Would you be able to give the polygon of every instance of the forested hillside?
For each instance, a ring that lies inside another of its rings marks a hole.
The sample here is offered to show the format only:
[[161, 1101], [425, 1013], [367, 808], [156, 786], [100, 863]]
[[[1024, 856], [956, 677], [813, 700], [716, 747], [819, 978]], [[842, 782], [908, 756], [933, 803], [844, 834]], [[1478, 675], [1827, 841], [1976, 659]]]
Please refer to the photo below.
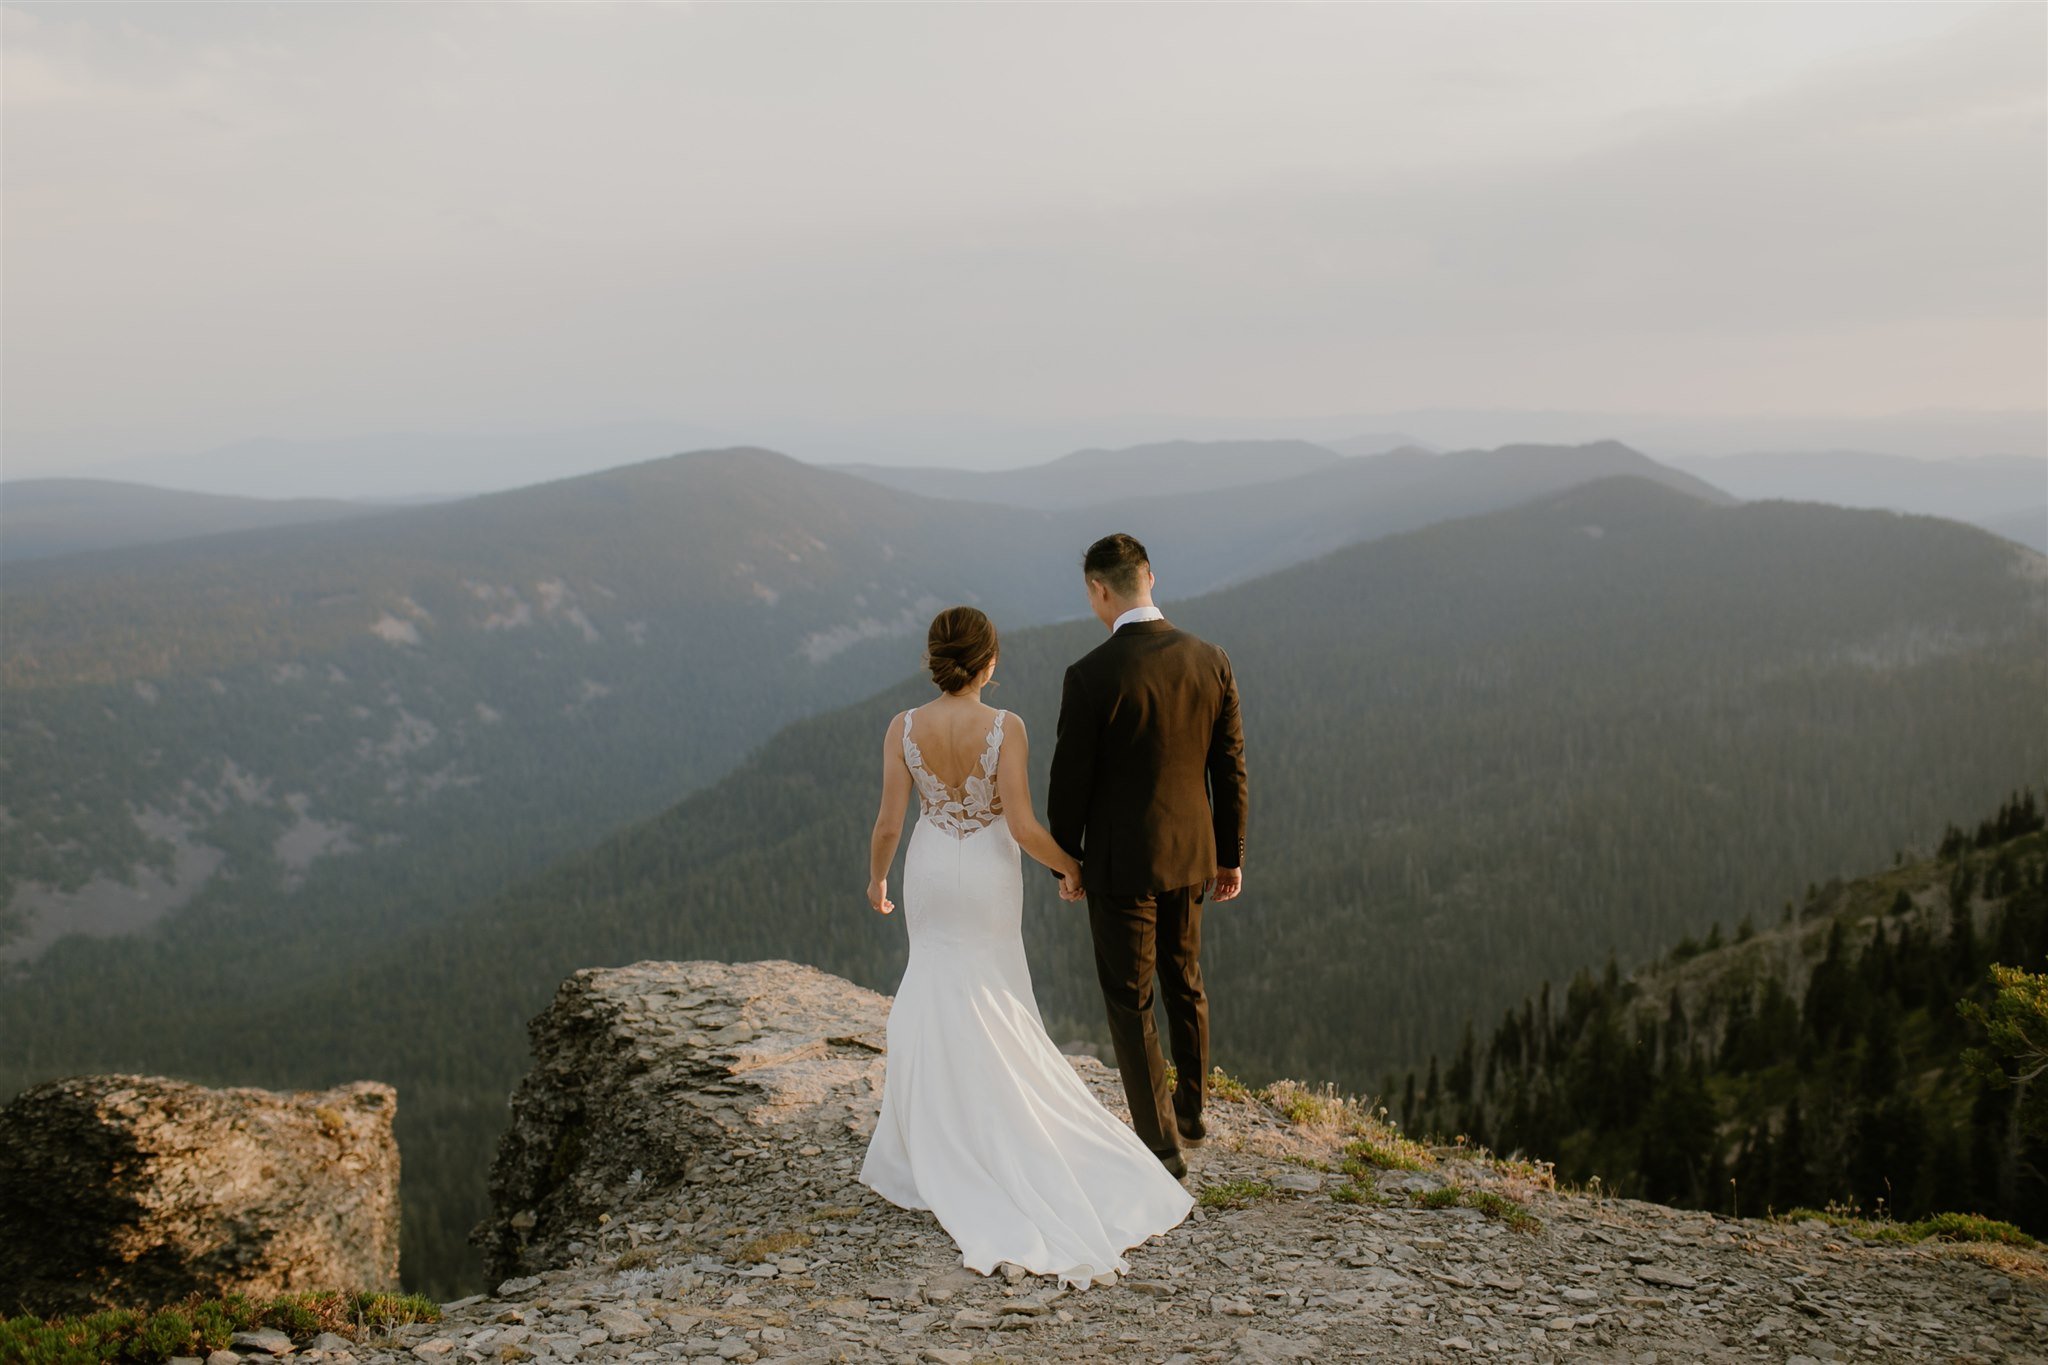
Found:
[[[1719, 507], [1641, 479], [1602, 481], [1525, 506], [1357, 546], [1243, 587], [1167, 606], [1171, 618], [1229, 648], [1243, 689], [1253, 795], [1246, 895], [1209, 913], [1205, 938], [1217, 1062], [1255, 1079], [1286, 1075], [1368, 1089], [1390, 1068], [1455, 1045], [1461, 1024], [1611, 951], [1634, 962], [1782, 890], [1872, 865], [1957, 810], [1986, 806], [2048, 764], [2040, 698], [2048, 688], [2043, 563], [2006, 542], [1950, 522], [1786, 503]], [[336, 946], [330, 969], [251, 978], [230, 1000], [174, 984], [213, 979], [193, 940], [169, 939], [147, 961], [104, 955], [60, 993], [37, 981], [0, 996], [4, 1091], [60, 1070], [134, 1068], [244, 1083], [308, 1085], [367, 1075], [397, 1084], [406, 1167], [408, 1277], [444, 1293], [475, 1282], [463, 1233], [482, 1208], [481, 1173], [524, 1058], [523, 1025], [570, 970], [643, 958], [795, 958], [891, 990], [904, 960], [901, 921], [873, 916], [861, 897], [881, 734], [892, 711], [930, 695], [912, 679], [864, 702], [792, 725], [715, 785], [453, 918], [413, 933]], [[1048, 879], [1030, 876], [1027, 935], [1040, 1001], [1058, 1038], [1096, 1037], [1100, 1012], [1082, 911], [1054, 901]], [[1008, 633], [994, 699], [1030, 725], [1041, 794], [1062, 669], [1102, 637], [1095, 622]]]
[[1727, 1212], [1841, 1205], [1912, 1220], [1937, 1212], [1974, 1212], [2048, 1233], [2048, 1134], [2038, 1113], [2022, 1124], [2015, 1103], [2041, 1110], [2043, 1095], [1995, 1085], [1964, 1064], [1964, 1049], [1985, 1042], [1958, 1003], [1989, 1004], [1991, 964], [2048, 971], [2048, 841], [2040, 808], [2030, 790], [1969, 831], [1951, 826], [1934, 851], [1849, 882], [1831, 878], [1782, 903], [1753, 902], [1636, 974], [1579, 972], [1559, 996], [1546, 983], [1487, 1032], [1469, 1027], [1449, 1063], [1383, 1086], [1389, 1108], [1410, 1127], [1555, 1160], [1559, 1176], [1630, 1196]]

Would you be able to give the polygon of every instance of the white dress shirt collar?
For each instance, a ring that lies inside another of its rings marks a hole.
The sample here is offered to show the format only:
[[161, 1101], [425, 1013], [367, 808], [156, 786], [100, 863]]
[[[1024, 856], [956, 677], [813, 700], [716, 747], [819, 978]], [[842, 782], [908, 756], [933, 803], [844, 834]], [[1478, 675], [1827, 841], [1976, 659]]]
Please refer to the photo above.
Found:
[[1131, 623], [1164, 619], [1164, 612], [1153, 605], [1140, 605], [1125, 611], [1116, 618], [1111, 628], [1113, 634], [1127, 624]]

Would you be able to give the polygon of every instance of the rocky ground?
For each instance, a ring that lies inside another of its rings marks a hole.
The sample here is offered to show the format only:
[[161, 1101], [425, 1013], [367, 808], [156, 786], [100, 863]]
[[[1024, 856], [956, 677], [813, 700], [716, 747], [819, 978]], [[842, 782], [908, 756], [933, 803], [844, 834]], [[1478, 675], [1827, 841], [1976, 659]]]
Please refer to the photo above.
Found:
[[[575, 976], [533, 1028], [537, 1069], [514, 1103], [514, 1126], [494, 1175], [501, 1215], [478, 1238], [525, 1265], [490, 1294], [448, 1305], [443, 1320], [332, 1353], [369, 1365], [539, 1360], [878, 1362], [959, 1365], [982, 1361], [1121, 1360], [1158, 1362], [1435, 1361], [2048, 1361], [2048, 1272], [2038, 1254], [1977, 1246], [1866, 1242], [1825, 1224], [1739, 1220], [1553, 1189], [1545, 1171], [1454, 1149], [1416, 1149], [1354, 1106], [1293, 1087], [1218, 1093], [1208, 1142], [1190, 1152], [1190, 1183], [1204, 1201], [1184, 1224], [1129, 1253], [1130, 1275], [1075, 1292], [1021, 1272], [984, 1278], [961, 1268], [954, 1245], [929, 1215], [888, 1206], [855, 1180], [881, 1074], [876, 1041], [887, 1000], [794, 964], [645, 964]], [[1113, 1071], [1076, 1057], [1076, 1069], [1113, 1111], [1124, 1105]], [[607, 1178], [611, 1211], [591, 1213]]]

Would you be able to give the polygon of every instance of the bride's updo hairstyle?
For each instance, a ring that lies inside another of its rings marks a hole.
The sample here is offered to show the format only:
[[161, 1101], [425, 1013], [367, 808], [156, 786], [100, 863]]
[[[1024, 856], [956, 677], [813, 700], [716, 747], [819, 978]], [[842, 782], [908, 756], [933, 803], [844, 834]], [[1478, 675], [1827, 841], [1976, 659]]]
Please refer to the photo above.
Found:
[[990, 619], [979, 609], [965, 605], [948, 608], [933, 618], [928, 634], [926, 663], [935, 684], [946, 693], [955, 693], [967, 686], [999, 653], [997, 633]]

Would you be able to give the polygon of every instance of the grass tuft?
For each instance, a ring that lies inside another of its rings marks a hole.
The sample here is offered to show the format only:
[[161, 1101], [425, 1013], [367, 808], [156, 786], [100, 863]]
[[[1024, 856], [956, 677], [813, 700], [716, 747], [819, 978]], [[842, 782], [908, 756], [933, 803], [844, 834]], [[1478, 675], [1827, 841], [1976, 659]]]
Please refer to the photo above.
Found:
[[1370, 1177], [1361, 1178], [1354, 1176], [1332, 1192], [1331, 1197], [1336, 1203], [1353, 1205], [1389, 1206], [1391, 1202], [1377, 1187]]
[[759, 1263], [777, 1255], [811, 1245], [814, 1240], [810, 1234], [800, 1231], [786, 1230], [765, 1235], [743, 1244], [735, 1253], [737, 1259], [751, 1263]]
[[1475, 1208], [1490, 1218], [1505, 1223], [1512, 1231], [1533, 1233], [1541, 1229], [1541, 1222], [1532, 1215], [1516, 1200], [1493, 1191], [1467, 1190], [1463, 1202], [1469, 1207]]
[[1302, 1126], [1335, 1126], [1343, 1123], [1347, 1115], [1347, 1102], [1331, 1087], [1312, 1089], [1292, 1080], [1280, 1080], [1267, 1087], [1264, 1092], [1265, 1097], [1275, 1110], [1291, 1123]]
[[1275, 1188], [1267, 1181], [1238, 1178], [1202, 1187], [1197, 1196], [1197, 1203], [1202, 1207], [1212, 1209], [1235, 1209], [1244, 1207], [1257, 1200], [1273, 1196]]
[[1351, 1170], [1354, 1165], [1360, 1168], [1395, 1169], [1417, 1171], [1437, 1164], [1434, 1155], [1414, 1141], [1393, 1134], [1384, 1140], [1368, 1137], [1356, 1139], [1345, 1146], [1346, 1169]]
[[1425, 1208], [1440, 1209], [1461, 1206], [1473, 1208], [1493, 1220], [1502, 1222], [1513, 1231], [1533, 1234], [1541, 1229], [1542, 1222], [1526, 1211], [1518, 1201], [1492, 1191], [1476, 1190], [1452, 1184], [1415, 1194], [1415, 1202]]

